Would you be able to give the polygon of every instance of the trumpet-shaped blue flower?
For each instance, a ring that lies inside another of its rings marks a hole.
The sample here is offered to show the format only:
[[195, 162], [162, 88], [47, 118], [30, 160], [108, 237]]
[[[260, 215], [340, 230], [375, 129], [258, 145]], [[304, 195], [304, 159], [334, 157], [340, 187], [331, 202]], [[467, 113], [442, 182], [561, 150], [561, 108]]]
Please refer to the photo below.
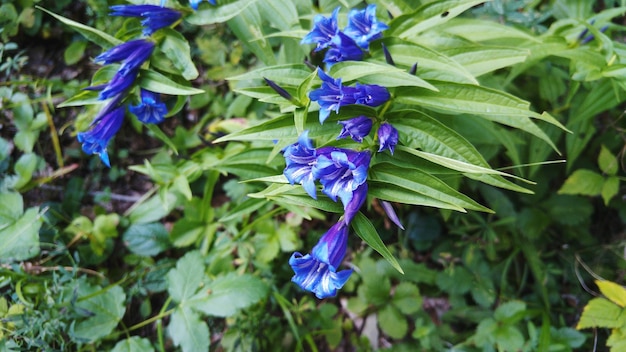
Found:
[[346, 61], [360, 61], [363, 57], [363, 52], [362, 50], [353, 39], [342, 32], [338, 32], [336, 36], [332, 38], [328, 49], [323, 60], [329, 67], [336, 63]]
[[337, 269], [344, 257], [346, 252], [348, 232], [348, 228], [346, 222], [340, 221], [329, 229], [318, 242], [310, 254], [303, 255], [297, 252], [292, 255], [289, 262], [295, 274], [292, 278], [292, 282], [298, 284], [301, 288], [314, 293], [319, 299], [335, 296], [337, 291], [346, 283], [353, 270], [344, 270], [337, 273]]
[[322, 70], [318, 68], [318, 75], [322, 80], [322, 84], [320, 88], [312, 91], [309, 94], [310, 100], [317, 101], [320, 106], [319, 117], [320, 123], [322, 123], [328, 118], [330, 111], [334, 110], [337, 114], [341, 106], [353, 104], [357, 101], [354, 96], [357, 91], [352, 87], [344, 87], [341, 82], [341, 78], [335, 79], [328, 75]]
[[303, 186], [305, 190], [312, 198], [316, 199], [316, 190], [315, 181], [316, 179], [312, 171], [313, 166], [316, 164], [317, 156], [316, 150], [312, 145], [311, 141], [308, 137], [308, 131], [304, 131], [298, 139], [298, 142], [285, 148], [284, 155], [286, 162], [286, 167], [283, 172], [288, 181], [293, 185], [295, 183], [299, 183]]
[[317, 149], [319, 155], [313, 169], [314, 178], [319, 179], [323, 187], [322, 191], [335, 202], [339, 196], [345, 208], [353, 198], [353, 192], [366, 181], [370, 160], [370, 155], [369, 151], [357, 152], [352, 150], [332, 147], [326, 147]]
[[137, 117], [141, 122], [149, 124], [157, 124], [163, 122], [168, 112], [166, 105], [161, 100], [159, 94], [145, 89], [141, 89], [141, 102], [137, 105], [131, 105], [129, 108], [130, 112], [137, 116]]
[[360, 116], [344, 121], [337, 122], [343, 126], [341, 133], [336, 139], [343, 139], [341, 138], [351, 137], [355, 141], [360, 143], [364, 140], [362, 139], [369, 134], [372, 128], [372, 120], [365, 116]]
[[381, 105], [386, 102], [390, 99], [390, 94], [387, 88], [378, 85], [368, 84], [359, 84], [357, 83], [355, 87], [357, 91], [355, 94], [355, 103], [369, 106], [374, 107]]
[[[199, 5], [202, 1], [203, 0], [190, 0], [190, 4], [193, 9], [196, 10], [197, 10]], [[206, 0], [212, 5], [216, 5], [216, 1], [214, 0]]]
[[149, 53], [151, 54], [155, 46], [153, 42], [143, 39], [136, 39], [138, 40], [133, 40], [123, 43], [112, 48], [97, 56], [94, 60], [97, 63], [104, 64], [104, 65], [126, 61], [132, 61], [131, 63], [136, 67], [141, 65], [150, 55], [147, 55], [144, 59], [139, 62], [134, 62], [139, 59], [138, 54], [143, 53]]
[[364, 182], [355, 189], [352, 193], [352, 197], [348, 203], [344, 205], [344, 214], [343, 221], [348, 225], [365, 202], [367, 198], [368, 186], [366, 182]]
[[382, 150], [388, 149], [393, 155], [394, 149], [398, 142], [398, 131], [392, 125], [387, 123], [383, 123], [379, 128], [378, 132], [379, 144], [379, 152], [384, 151]]
[[319, 51], [330, 45], [332, 40], [337, 34], [339, 32], [337, 22], [337, 15], [339, 11], [339, 7], [337, 7], [329, 18], [327, 18], [321, 15], [317, 15], [314, 19], [314, 29], [310, 32], [302, 39], [301, 44], [316, 44], [314, 51]]
[[181, 18], [181, 13], [175, 10], [155, 5], [117, 5], [109, 7], [111, 11], [110, 16], [136, 17], [140, 17], [144, 19], [140, 22], [144, 27], [143, 34], [147, 36], [162, 28], [170, 26]]
[[109, 157], [107, 151], [107, 146], [111, 138], [117, 133], [121, 126], [124, 118], [125, 112], [124, 106], [117, 105], [121, 99], [117, 98], [108, 103], [107, 105], [94, 120], [91, 124], [88, 131], [78, 133], [78, 141], [82, 143], [82, 148], [85, 153], [90, 154], [97, 154], [106, 166], [110, 167]]
[[350, 36], [361, 48], [368, 49], [370, 41], [381, 37], [383, 31], [389, 28], [386, 24], [377, 20], [376, 15], [376, 4], [371, 4], [362, 10], [351, 10], [348, 16], [348, 24], [344, 31], [348, 36]]

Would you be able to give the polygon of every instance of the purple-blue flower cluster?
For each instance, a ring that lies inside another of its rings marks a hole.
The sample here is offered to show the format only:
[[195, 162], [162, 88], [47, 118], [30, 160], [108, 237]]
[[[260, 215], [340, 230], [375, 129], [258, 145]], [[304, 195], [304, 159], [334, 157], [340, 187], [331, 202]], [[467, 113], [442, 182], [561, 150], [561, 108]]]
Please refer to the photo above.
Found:
[[371, 4], [362, 10], [351, 10], [348, 16], [348, 24], [343, 31], [339, 30], [337, 22], [337, 17], [339, 12], [339, 8], [335, 9], [329, 18], [318, 14], [314, 19], [314, 28], [305, 36], [301, 42], [303, 44], [316, 44], [314, 51], [317, 52], [328, 48], [325, 54], [324, 61], [330, 68], [334, 63], [351, 60], [354, 61], [362, 60], [365, 51], [369, 49], [370, 42], [381, 37], [384, 30], [389, 29], [386, 24], [377, 20], [376, 15], [376, 5]]
[[[110, 140], [121, 127], [125, 113], [124, 99], [138, 77], [141, 68], [150, 58], [156, 45], [149, 37], [131, 40], [116, 46], [97, 56], [93, 61], [104, 65], [119, 64], [117, 71], [110, 81], [104, 84], [89, 87], [85, 89], [100, 91], [98, 100], [110, 100], [96, 117], [87, 131], [78, 133], [78, 139], [85, 153], [99, 155], [102, 161], [106, 166], [110, 167], [110, 162], [107, 151], [107, 146]], [[112, 16], [137, 17], [142, 19], [143, 37], [149, 36], [160, 29], [171, 26], [181, 18], [181, 13], [171, 9], [153, 5], [116, 5], [110, 7]], [[159, 123], [163, 121], [168, 112], [166, 105], [162, 102], [158, 93], [141, 89], [139, 105], [130, 105], [129, 109], [142, 123]]]

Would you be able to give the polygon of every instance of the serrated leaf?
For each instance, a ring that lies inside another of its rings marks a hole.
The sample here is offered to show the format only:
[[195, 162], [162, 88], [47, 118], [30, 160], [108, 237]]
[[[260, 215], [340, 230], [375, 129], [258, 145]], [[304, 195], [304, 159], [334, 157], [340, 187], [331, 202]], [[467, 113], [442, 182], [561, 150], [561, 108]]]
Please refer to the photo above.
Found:
[[110, 48], [123, 43], [123, 41], [116, 38], [106, 33], [91, 27], [85, 25], [64, 17], [56, 14], [50, 11], [39, 6], [35, 6], [36, 8], [45, 12], [52, 16], [56, 19], [65, 24], [71, 27], [82, 35], [87, 39], [92, 42], [106, 49]]
[[603, 199], [605, 206], [608, 206], [611, 199], [619, 193], [620, 182], [620, 178], [616, 176], [609, 176], [605, 181], [602, 187], [601, 195]]
[[579, 330], [589, 328], [601, 327], [602, 328], [617, 328], [622, 326], [625, 316], [626, 310], [620, 307], [614, 303], [604, 298], [594, 298], [584, 307], [582, 315], [576, 327]]
[[2, 192], [0, 195], [0, 230], [11, 225], [14, 222], [24, 213], [24, 209], [23, 198], [21, 194], [17, 192]]
[[0, 240], [3, 244], [0, 247], [0, 262], [15, 261], [20, 261], [29, 259], [38, 254], [40, 250], [39, 243], [39, 230], [41, 226], [42, 220], [38, 213], [38, 208], [34, 207], [28, 209], [23, 215], [10, 225], [0, 230]]
[[602, 189], [604, 182], [604, 178], [599, 174], [590, 170], [582, 169], [578, 169], [567, 178], [562, 187], [558, 190], [557, 194], [583, 195], [594, 196], [602, 194]]
[[201, 320], [199, 314], [195, 313], [189, 306], [184, 306], [176, 309], [172, 315], [168, 328], [168, 332], [176, 346], [180, 346], [184, 352], [205, 352], [209, 350], [210, 342], [210, 338], [209, 329], [205, 321]]
[[[85, 282], [81, 282], [78, 286], [77, 290], [78, 298], [77, 307], [82, 310], [89, 313], [90, 317], [75, 324], [72, 338], [78, 341], [87, 341], [92, 342], [110, 334], [124, 315], [126, 308], [125, 302], [126, 296], [122, 288], [117, 285], [110, 286], [105, 290], [98, 286], [93, 286]], [[89, 297], [82, 301], [81, 297]]]
[[175, 268], [172, 269], [168, 272], [167, 277], [169, 285], [168, 287], [168, 291], [170, 295], [175, 301], [180, 303], [185, 302], [195, 294], [199, 287], [204, 277], [205, 266], [199, 252], [197, 251], [190, 251], [178, 260]]
[[408, 330], [408, 324], [406, 318], [392, 305], [387, 305], [378, 312], [378, 323], [381, 329], [384, 333], [392, 338], [397, 339], [401, 339], [407, 334]]
[[132, 337], [119, 341], [110, 352], [153, 352], [154, 350], [149, 340], [145, 338], [141, 338], [137, 336], [132, 336]]
[[600, 153], [598, 157], [598, 164], [602, 172], [607, 175], [612, 176], [616, 175], [618, 171], [619, 165], [617, 158], [613, 155], [609, 149], [602, 145]]
[[596, 280], [595, 283], [599, 288], [601, 293], [607, 298], [614, 303], [623, 308], [626, 307], [626, 288], [616, 283], [609, 281], [604, 281]]
[[494, 316], [495, 320], [502, 323], [513, 323], [524, 317], [522, 315], [526, 310], [526, 304], [521, 301], [511, 301], [502, 304], [495, 309]]
[[233, 315], [240, 309], [246, 308], [258, 302], [267, 296], [268, 290], [268, 286], [259, 278], [248, 274], [238, 275], [234, 272], [227, 275], [218, 277], [210, 282], [197, 294], [189, 300], [189, 304], [196, 310], [208, 315], [222, 317], [228, 317]]
[[179, 70], [184, 78], [188, 80], [192, 80], [197, 78], [199, 74], [191, 57], [191, 49], [186, 39], [179, 32], [169, 28], [161, 29], [165, 35], [159, 46], [160, 50], [169, 58], [174, 66]]
[[407, 282], [401, 282], [395, 289], [395, 293], [392, 302], [402, 313], [407, 315], [415, 313], [422, 309], [422, 298], [420, 294], [419, 290], [417, 286], [411, 283]]
[[360, 211], [354, 218], [351, 224], [357, 235], [367, 243], [371, 247], [379, 253], [385, 259], [389, 262], [390, 265], [403, 275], [404, 273], [398, 262], [385, 245], [380, 238], [374, 226]]
[[133, 224], [124, 232], [123, 237], [124, 242], [131, 252], [144, 256], [154, 256], [169, 248], [170, 246], [168, 231], [161, 223], [151, 223], [147, 224]]

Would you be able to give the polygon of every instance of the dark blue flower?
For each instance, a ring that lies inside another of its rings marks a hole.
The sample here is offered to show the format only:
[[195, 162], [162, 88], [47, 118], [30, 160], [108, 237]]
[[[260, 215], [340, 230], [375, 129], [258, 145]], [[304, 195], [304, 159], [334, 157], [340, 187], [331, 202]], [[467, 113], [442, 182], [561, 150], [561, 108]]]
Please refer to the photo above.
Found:
[[380, 202], [383, 209], [387, 215], [389, 219], [401, 229], [403, 230], [406, 228], [404, 228], [393, 207], [389, 202], [380, 200]]
[[139, 70], [137, 69], [131, 71], [124, 71], [124, 74], [120, 71], [117, 72], [108, 84], [100, 86], [88, 88], [94, 90], [101, 90], [99, 97], [100, 100], [105, 100], [115, 96], [121, 95], [124, 92], [133, 84], [137, 76]]
[[144, 27], [143, 34], [147, 36], [162, 28], [170, 26], [181, 18], [181, 13], [172, 9], [154, 5], [117, 5], [109, 7], [111, 11], [110, 16], [136, 17], [140, 17], [144, 19], [140, 22]]
[[331, 110], [334, 110], [337, 114], [341, 106], [353, 104], [357, 101], [354, 96], [358, 91], [352, 87], [344, 87], [341, 82], [341, 79], [335, 79], [327, 74], [322, 70], [318, 68], [318, 75], [322, 80], [322, 84], [320, 88], [312, 91], [309, 94], [310, 100], [317, 101], [320, 106], [319, 115], [320, 123], [323, 123], [328, 117]]
[[317, 161], [312, 170], [315, 178], [320, 180], [323, 187], [322, 191], [335, 202], [338, 196], [344, 205], [344, 207], [348, 205], [352, 198], [355, 190], [366, 181], [370, 160], [370, 154], [368, 151], [358, 152], [352, 150], [332, 147], [326, 147], [317, 149], [318, 156]]
[[390, 99], [390, 94], [388, 90], [384, 87], [378, 85], [366, 84], [359, 84], [357, 83], [355, 87], [357, 91], [354, 96], [356, 104], [360, 104], [369, 106], [374, 107], [381, 105], [386, 102]]
[[346, 204], [344, 204], [344, 214], [343, 221], [348, 225], [365, 202], [367, 198], [368, 186], [366, 182], [365, 182], [360, 185], [353, 191], [351, 200]]
[[163, 122], [168, 112], [166, 105], [161, 100], [159, 94], [145, 89], [141, 89], [141, 102], [137, 105], [131, 105], [129, 108], [130, 112], [136, 115], [140, 122], [150, 124], [157, 124]]
[[365, 116], [360, 116], [347, 120], [337, 122], [342, 125], [343, 129], [337, 139], [345, 138], [349, 136], [355, 141], [361, 143], [364, 137], [368, 135], [370, 132], [373, 124], [371, 119]]
[[344, 270], [337, 273], [337, 269], [344, 257], [346, 252], [348, 232], [347, 224], [342, 221], [340, 221], [329, 229], [322, 237], [313, 249], [311, 254], [303, 255], [297, 252], [292, 255], [289, 262], [295, 274], [292, 278], [292, 282], [298, 284], [301, 288], [314, 293], [320, 299], [335, 296], [337, 291], [346, 283], [353, 270]]
[[264, 77], [265, 82], [276, 92], [282, 97], [294, 103], [298, 102], [294, 99], [292, 95], [279, 85], [273, 81], [269, 79]]
[[345, 34], [349, 36], [362, 48], [367, 49], [369, 46], [370, 41], [381, 37], [383, 31], [389, 28], [385, 23], [379, 22], [376, 18], [376, 4], [370, 4], [363, 10], [351, 10], [348, 17], [348, 24], [344, 31]]
[[[203, 0], [190, 0], [190, 4], [193, 9], [196, 10], [197, 10], [199, 5], [202, 1]], [[216, 5], [216, 1], [214, 0], [206, 0], [212, 5]]]
[[342, 32], [338, 32], [336, 36], [331, 40], [328, 51], [326, 53], [323, 60], [329, 67], [336, 63], [346, 61], [360, 61], [363, 57], [363, 51], [354, 40]]
[[332, 13], [331, 17], [327, 18], [321, 15], [317, 15], [314, 19], [314, 29], [310, 32], [302, 39], [301, 44], [316, 44], [314, 51], [319, 51], [327, 47], [338, 33], [337, 16], [339, 10], [339, 6]]
[[105, 166], [110, 167], [110, 163], [107, 151], [107, 146], [111, 138], [117, 133], [121, 126], [125, 115], [125, 110], [123, 105], [118, 105], [120, 99], [114, 99], [106, 105], [100, 113], [91, 124], [88, 131], [78, 133], [78, 141], [82, 143], [82, 148], [85, 153], [90, 154], [98, 154]]
[[300, 183], [308, 194], [313, 198], [316, 199], [316, 190], [315, 181], [316, 179], [313, 174], [312, 169], [316, 162], [317, 158], [316, 149], [312, 147], [311, 141], [308, 137], [308, 131], [304, 131], [298, 139], [298, 142], [285, 148], [284, 155], [286, 162], [286, 167], [283, 172], [288, 181], [293, 185], [295, 183]]
[[[138, 40], [133, 40], [123, 43], [112, 48], [97, 56], [94, 60], [97, 63], [103, 64], [105, 65], [129, 60], [133, 54], [144, 52], [149, 52], [151, 53], [154, 48], [154, 43], [144, 39], [136, 39]], [[143, 63], [144, 59], [141, 63]]]
[[379, 145], [380, 145], [378, 152], [388, 149], [393, 155], [394, 149], [398, 142], [398, 131], [392, 125], [387, 123], [383, 123], [378, 130]]

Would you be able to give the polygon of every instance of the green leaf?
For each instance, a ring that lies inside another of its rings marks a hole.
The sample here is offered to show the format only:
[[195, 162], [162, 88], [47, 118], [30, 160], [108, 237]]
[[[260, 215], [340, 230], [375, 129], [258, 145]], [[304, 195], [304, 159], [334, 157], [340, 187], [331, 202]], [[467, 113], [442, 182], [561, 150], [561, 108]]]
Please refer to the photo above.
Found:
[[205, 266], [200, 254], [198, 251], [190, 251], [178, 260], [175, 268], [172, 269], [168, 272], [167, 277], [169, 285], [168, 288], [168, 292], [175, 301], [181, 303], [185, 302], [195, 294], [199, 287], [204, 277]]
[[39, 230], [41, 226], [42, 219], [38, 213], [38, 208], [34, 207], [28, 209], [22, 216], [10, 225], [5, 227], [0, 230], [0, 238], [2, 242], [2, 246], [0, 246], [0, 262], [17, 261], [21, 261], [29, 259], [38, 254], [40, 250], [39, 243]]
[[130, 222], [134, 224], [147, 223], [151, 223], [161, 219], [167, 215], [176, 207], [178, 203], [182, 203], [182, 198], [178, 193], [172, 192], [167, 192], [166, 197], [166, 202], [163, 202], [159, 195], [155, 195], [132, 210], [129, 215]]
[[110, 352], [153, 352], [154, 350], [149, 340], [145, 338], [141, 338], [137, 336], [132, 336], [132, 337], [119, 341]]
[[233, 315], [239, 310], [250, 306], [257, 303], [266, 297], [268, 292], [268, 288], [267, 284], [257, 277], [248, 274], [238, 275], [235, 273], [231, 273], [225, 276], [221, 276], [208, 283], [201, 291], [189, 300], [189, 304], [195, 309], [208, 315], [222, 317], [228, 317]]
[[[77, 288], [78, 301], [75, 305], [80, 309], [89, 313], [89, 317], [76, 323], [72, 336], [74, 340], [84, 342], [94, 342], [110, 334], [117, 325], [123, 316], [126, 310], [126, 296], [122, 288], [117, 285], [110, 286], [105, 289], [98, 286], [93, 286], [86, 282], [81, 282]], [[86, 299], [80, 299], [83, 297], [89, 297]]]
[[65, 49], [64, 54], [64, 60], [66, 65], [71, 66], [77, 63], [81, 60], [84, 55], [85, 50], [88, 42], [80, 40], [81, 41], [74, 41]]
[[402, 38], [412, 38], [424, 31], [438, 25], [446, 22], [454, 18], [472, 7], [486, 2], [488, 0], [449, 0], [445, 1], [437, 1], [428, 3], [421, 6], [413, 13], [397, 17], [391, 22], [389, 32], [393, 35]]
[[112, 47], [123, 43], [123, 41], [116, 38], [106, 33], [64, 17], [56, 14], [39, 6], [35, 6], [36, 8], [45, 12], [52, 16], [56, 19], [65, 24], [71, 27], [82, 35], [87, 39], [103, 48], [108, 49]]
[[619, 165], [617, 158], [613, 155], [609, 149], [602, 145], [600, 153], [598, 157], [598, 164], [602, 172], [610, 176], [613, 176], [617, 174]]
[[225, 22], [235, 17], [245, 10], [249, 6], [257, 2], [257, 0], [240, 0], [231, 3], [218, 6], [206, 6], [194, 12], [192, 15], [185, 17], [185, 20], [191, 24], [198, 26]]
[[239, 81], [260, 80], [266, 78], [280, 85], [298, 86], [312, 74], [317, 74], [312, 72], [306, 65], [300, 64], [287, 64], [285, 65], [278, 65], [267, 67], [263, 67], [247, 72], [243, 74], [228, 78], [229, 81]]
[[602, 328], [618, 328], [623, 326], [623, 322], [626, 317], [625, 312], [626, 310], [620, 307], [614, 303], [604, 298], [594, 298], [584, 307], [582, 315], [576, 327], [577, 330], [599, 327]]
[[456, 47], [441, 52], [459, 63], [469, 71], [475, 77], [481, 76], [487, 73], [525, 61], [531, 52], [525, 49], [500, 46], [471, 45], [467, 46]]
[[620, 178], [616, 176], [611, 176], [607, 178], [602, 186], [601, 195], [606, 206], [608, 206], [611, 199], [619, 193], [620, 182]]
[[586, 195], [593, 196], [602, 194], [602, 189], [604, 182], [604, 178], [599, 174], [590, 170], [582, 169], [578, 169], [568, 177], [557, 193], [559, 194], [582, 195]]
[[29, 153], [25, 154], [22, 154], [15, 164], [14, 169], [17, 175], [17, 178], [12, 188], [19, 189], [27, 185], [31, 180], [34, 173], [37, 168], [38, 162], [38, 156], [33, 153]]
[[155, 71], [142, 69], [137, 81], [139, 86], [145, 89], [158, 93], [173, 95], [187, 95], [204, 94], [206, 91], [199, 89], [177, 83], [162, 74]]
[[201, 320], [199, 314], [195, 313], [189, 306], [184, 306], [176, 309], [172, 315], [168, 327], [168, 331], [175, 345], [181, 347], [183, 352], [205, 352], [209, 350], [210, 342], [210, 336], [209, 329], [205, 321]]
[[382, 241], [375, 228], [369, 220], [363, 214], [359, 212], [354, 218], [352, 222], [352, 226], [358, 236], [366, 242], [371, 247], [375, 250], [384, 258], [388, 261], [391, 266], [401, 273], [405, 274], [396, 259]]
[[387, 64], [382, 64], [360, 61], [350, 61], [348, 62], [341, 62], [333, 65], [330, 71], [330, 76], [342, 78], [342, 82], [348, 82], [357, 80], [361, 83], [370, 84], [376, 84], [387, 87], [396, 87], [405, 86], [426, 88], [432, 91], [439, 91], [436, 87], [416, 76], [411, 74], [406, 71]]
[[494, 337], [496, 341], [496, 345], [498, 346], [498, 350], [503, 351], [517, 351], [521, 350], [524, 346], [524, 342], [525, 340], [523, 335], [517, 327], [508, 325], [504, 325], [497, 328], [494, 333]]
[[298, 17], [298, 12], [294, 1], [290, 0], [274, 0], [272, 1], [261, 1], [256, 4], [262, 17], [268, 21], [276, 28], [280, 30], [285, 31], [292, 29], [295, 26], [299, 26]]
[[24, 209], [23, 198], [20, 193], [14, 192], [2, 192], [0, 195], [0, 230], [9, 226], [18, 219], [24, 213]]
[[527, 41], [540, 42], [540, 40], [513, 26], [502, 24], [495, 21], [470, 18], [463, 18], [457, 17], [448, 22], [442, 30], [446, 32], [466, 39], [475, 42], [487, 41], [494, 40], [511, 39]]
[[237, 9], [232, 12], [240, 11], [238, 15], [229, 19], [227, 23], [229, 27], [245, 46], [262, 62], [267, 65], [275, 65], [277, 61], [269, 39], [265, 35], [263, 29], [265, 28], [263, 19], [256, 6], [247, 6], [247, 3], [238, 5], [245, 8], [242, 10]]
[[518, 321], [523, 318], [523, 314], [525, 314], [526, 308], [526, 304], [521, 301], [511, 301], [502, 304], [495, 309], [494, 316], [495, 320], [502, 323], [514, 323]]
[[601, 293], [607, 298], [614, 303], [623, 308], [626, 308], [626, 288], [616, 283], [609, 281], [604, 281], [596, 280], [595, 283], [599, 288]]
[[395, 293], [392, 302], [402, 313], [407, 315], [415, 313], [422, 309], [422, 298], [420, 295], [419, 290], [417, 286], [411, 283], [407, 282], [401, 282], [395, 289]]
[[180, 71], [182, 76], [187, 80], [193, 80], [197, 78], [199, 74], [191, 57], [191, 49], [186, 39], [179, 32], [169, 28], [161, 29], [165, 34], [163, 39], [159, 46], [160, 50], [169, 58], [174, 66]]
[[378, 312], [378, 323], [381, 329], [384, 333], [392, 338], [397, 339], [401, 339], [407, 334], [408, 330], [408, 324], [406, 319], [397, 308], [392, 305], [387, 305]]
[[161, 223], [150, 223], [148, 224], [133, 224], [124, 232], [123, 237], [124, 242], [131, 252], [143, 256], [155, 256], [170, 247], [168, 232]]

